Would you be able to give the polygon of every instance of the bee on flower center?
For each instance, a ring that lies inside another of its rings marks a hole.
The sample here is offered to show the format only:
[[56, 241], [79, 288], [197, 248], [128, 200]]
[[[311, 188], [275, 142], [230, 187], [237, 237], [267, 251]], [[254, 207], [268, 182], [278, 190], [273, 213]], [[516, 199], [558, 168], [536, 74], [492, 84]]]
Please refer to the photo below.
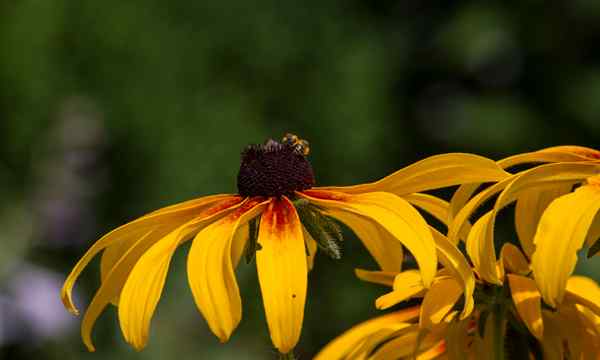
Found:
[[295, 192], [310, 189], [315, 185], [315, 179], [312, 167], [307, 158], [309, 151], [309, 143], [293, 134], [286, 134], [281, 142], [270, 139], [261, 145], [250, 145], [242, 152], [240, 169], [238, 174], [237, 183], [239, 194], [243, 196], [252, 196], [275, 197], [286, 196], [293, 197]]

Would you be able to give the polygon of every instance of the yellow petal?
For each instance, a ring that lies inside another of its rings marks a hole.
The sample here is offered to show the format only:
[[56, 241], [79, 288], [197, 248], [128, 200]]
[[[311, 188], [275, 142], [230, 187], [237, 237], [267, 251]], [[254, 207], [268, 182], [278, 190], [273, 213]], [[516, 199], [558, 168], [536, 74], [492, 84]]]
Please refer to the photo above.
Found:
[[[193, 206], [186, 206], [183, 210], [178, 208], [147, 215], [124, 225], [112, 231], [105, 235], [96, 242], [91, 247], [76, 264], [66, 280], [61, 291], [61, 297], [64, 305], [70, 312], [77, 315], [79, 313], [72, 300], [72, 289], [75, 282], [81, 273], [93, 258], [103, 250], [122, 241], [133, 244], [134, 238], [142, 236], [158, 225], [162, 223], [175, 221], [182, 224], [193, 218], [202, 217], [205, 213], [222, 207], [222, 210], [235, 205], [241, 201], [240, 197], [234, 196], [216, 195], [194, 200], [195, 202]], [[105, 271], [111, 268], [105, 259]], [[118, 259], [118, 255], [111, 255], [113, 261]], [[121, 250], [126, 251], [126, 246]]]
[[422, 329], [431, 329], [436, 325], [440, 324], [455, 304], [458, 299], [463, 293], [463, 289], [459, 283], [453, 278], [447, 278], [435, 282], [425, 295], [422, 303], [419, 323]]
[[[354, 195], [330, 192], [309, 190], [301, 194], [312, 202], [328, 210], [335, 209], [367, 217], [381, 225], [413, 254], [419, 267], [425, 287], [429, 287], [436, 273], [437, 263], [436, 245], [428, 225], [419, 213], [405, 200], [390, 193], [369, 193]], [[364, 241], [371, 241], [368, 239], [360, 239]]]
[[582, 247], [592, 222], [600, 207], [600, 190], [592, 186], [582, 186], [572, 193], [561, 197], [553, 201], [542, 215], [534, 241], [536, 249], [532, 257], [532, 269], [535, 280], [546, 303], [554, 307], [562, 301], [567, 281], [574, 269], [577, 259], [577, 251]]
[[355, 194], [380, 191], [389, 192], [399, 195], [404, 195], [466, 183], [477, 183], [501, 180], [509, 175], [492, 160], [477, 155], [462, 153], [452, 153], [432, 156], [417, 162], [394, 173], [378, 181], [372, 183], [343, 187], [327, 187], [319, 189]]
[[[372, 360], [377, 360], [398, 359], [408, 357], [412, 357], [417, 351], [417, 355], [423, 352], [421, 349], [429, 349], [433, 347], [440, 351], [445, 351], [445, 347], [440, 347], [440, 339], [436, 336], [430, 334], [423, 337], [418, 328], [413, 331], [394, 338], [382, 344], [370, 358]], [[418, 345], [420, 349], [416, 349]]]
[[223, 342], [227, 341], [241, 319], [241, 301], [234, 271], [233, 255], [240, 259], [238, 255], [232, 254], [232, 245], [237, 228], [242, 226], [255, 217], [265, 208], [268, 202], [250, 199], [231, 214], [208, 226], [198, 233], [194, 239], [188, 255], [187, 264], [188, 281], [196, 304], [206, 320], [212, 332]]
[[[542, 165], [520, 173], [497, 183], [482, 191], [476, 195], [466, 204], [461, 209], [453, 218], [453, 222], [449, 228], [448, 237], [451, 242], [455, 243], [463, 227], [466, 226], [466, 222], [477, 209], [486, 201], [495, 195], [499, 193], [499, 195], [494, 206], [494, 211], [498, 212], [502, 208], [519, 198], [520, 196], [534, 188], [544, 188], [581, 181], [600, 172], [600, 163], [554, 163], [552, 164]], [[451, 207], [455, 207], [451, 202]]]
[[563, 333], [563, 342], [566, 342], [569, 352], [570, 358], [577, 359], [593, 359], [597, 360], [600, 348], [600, 338], [598, 338], [596, 329], [593, 329], [594, 325], [589, 322], [586, 317], [582, 317], [576, 307], [568, 306], [570, 307], [562, 307], [558, 312], [558, 320], [561, 324]]
[[493, 284], [502, 285], [501, 275], [497, 268], [496, 256], [492, 234], [494, 225], [494, 211], [490, 211], [475, 222], [468, 237], [466, 245], [467, 252], [475, 268], [481, 277], [487, 282]]
[[515, 209], [515, 225], [521, 246], [527, 256], [531, 256], [535, 248], [533, 241], [536, 230], [540, 219], [544, 211], [551, 202], [558, 197], [570, 192], [573, 187], [573, 183], [562, 184], [554, 185], [549, 188], [533, 189], [524, 193], [518, 197]]
[[417, 324], [402, 322], [400, 323], [390, 324], [382, 327], [370, 335], [359, 344], [350, 352], [346, 356], [347, 359], [368, 359], [373, 350], [390, 338], [413, 332], [417, 331]]
[[592, 161], [600, 159], [600, 151], [595, 149], [581, 146], [567, 145], [561, 145], [547, 148], [540, 150], [536, 153], [550, 153], [554, 160], [553, 161], [559, 162]]
[[438, 257], [443, 265], [462, 286], [464, 295], [465, 303], [461, 316], [461, 320], [470, 315], [474, 307], [474, 300], [473, 295], [475, 287], [475, 278], [472, 270], [468, 262], [461, 252], [452, 244], [448, 240], [448, 239], [436, 230], [432, 228], [431, 230], [436, 244]]
[[514, 245], [510, 243], [505, 243], [502, 247], [500, 256], [502, 263], [503, 267], [507, 269], [509, 272], [518, 274], [525, 275], [529, 274], [530, 270], [529, 264], [527, 260], [521, 251]]
[[[132, 225], [135, 223], [147, 223], [152, 219], [152, 223], [163, 227], [170, 226], [172, 231], [182, 224], [194, 218], [199, 216], [208, 209], [218, 203], [232, 201], [238, 204], [241, 200], [237, 195], [231, 195], [219, 194], [191, 200], [159, 209], [143, 216], [131, 223], [123, 226]], [[103, 253], [101, 259], [101, 279], [104, 279], [108, 273], [120, 258], [140, 236], [134, 232], [129, 231], [125, 234], [121, 234], [122, 238], [118, 242], [106, 248]], [[141, 229], [143, 234], [145, 230]]]
[[356, 346], [359, 343], [367, 337], [382, 328], [387, 326], [404, 322], [409, 322], [419, 317], [419, 306], [414, 306], [372, 319], [359, 324], [348, 330], [329, 343], [316, 355], [315, 360], [345, 359], [347, 354], [351, 352]]
[[280, 353], [286, 354], [293, 349], [299, 339], [302, 326], [307, 287], [307, 266], [306, 253], [300, 220], [292, 203], [285, 197], [280, 200], [273, 200], [266, 209], [261, 218], [258, 242], [262, 248], [256, 252], [256, 261], [259, 279], [267, 321], [273, 343]]
[[[434, 196], [427, 194], [415, 193], [404, 196], [404, 199], [413, 205], [425, 211], [447, 226], [450, 224], [451, 217], [450, 216], [450, 204], [447, 202]], [[470, 225], [468, 222], [461, 228], [460, 239], [466, 240], [467, 237], [470, 230]]]
[[421, 353], [416, 356], [416, 360], [423, 360], [440, 359], [440, 356], [446, 353], [447, 349], [447, 345], [445, 341], [441, 341], [427, 350]]
[[383, 271], [396, 272], [401, 271], [403, 259], [403, 251], [402, 244], [395, 238], [384, 228], [376, 222], [367, 217], [335, 209], [331, 209], [326, 213], [347, 225], [356, 235], [362, 242]]
[[182, 240], [197, 230], [188, 223], [172, 232], [152, 246], [139, 260], [129, 275], [121, 293], [118, 309], [119, 320], [125, 340], [133, 346], [138, 351], [143, 349], [147, 342], [150, 323], [153, 313], [161, 295], [171, 258], [175, 250]]
[[109, 303], [118, 304], [117, 300], [128, 277], [135, 264], [138, 260], [157, 240], [162, 238], [173, 230], [169, 228], [150, 231], [145, 235], [139, 238], [119, 259], [106, 275], [99, 288], [85, 312], [83, 318], [81, 328], [81, 333], [82, 339], [89, 351], [95, 351], [91, 336], [94, 325], [97, 319]]
[[249, 222], [244, 224], [239, 224], [235, 232], [231, 245], [231, 259], [233, 268], [236, 268], [238, 264], [246, 249], [247, 242], [249, 238]]
[[180, 244], [200, 229], [217, 220], [241, 205], [230, 206], [223, 203], [206, 211], [205, 216], [192, 220], [173, 231], [151, 246], [138, 261], [131, 271], [122, 290], [119, 302], [118, 311], [120, 326], [125, 340], [137, 350], [143, 349], [147, 342], [151, 319], [162, 292], [167, 272], [173, 253]]
[[[447, 236], [449, 241], [454, 244], [457, 244], [466, 227], [470, 226], [468, 220], [480, 206], [505, 189], [515, 178], [508, 178], [492, 185], [488, 188], [480, 192], [471, 199], [465, 204], [460, 209], [452, 218], [452, 222], [449, 227]], [[460, 188], [455, 194], [451, 202], [451, 207], [456, 206], [455, 199]]]
[[369, 271], [361, 269], [355, 269], [355, 273], [358, 278], [364, 281], [378, 284], [385, 285], [391, 287], [393, 286], [395, 276], [399, 273], [395, 272], [377, 271]]
[[580, 304], [585, 306], [598, 316], [600, 316], [600, 285], [592, 279], [582, 276], [572, 276], [567, 280], [565, 302]]
[[422, 278], [419, 272], [415, 270], [408, 270], [395, 275], [393, 286], [393, 291], [380, 297], [376, 301], [376, 307], [379, 309], [386, 309], [410, 298], [419, 295], [425, 288], [423, 284]]
[[[518, 165], [530, 163], [541, 163], [572, 162], [598, 160], [600, 152], [594, 149], [577, 146], [557, 146], [543, 149], [538, 151], [515, 155], [498, 161], [498, 165], [504, 169]], [[479, 187], [481, 183], [462, 184], [454, 194], [450, 204], [450, 219], [453, 219], [464, 206]]]
[[544, 332], [544, 327], [541, 310], [541, 296], [534, 281], [532, 279], [517, 275], [507, 274], [512, 298], [516, 309], [519, 315], [533, 336], [535, 336], [538, 340], [542, 340]]

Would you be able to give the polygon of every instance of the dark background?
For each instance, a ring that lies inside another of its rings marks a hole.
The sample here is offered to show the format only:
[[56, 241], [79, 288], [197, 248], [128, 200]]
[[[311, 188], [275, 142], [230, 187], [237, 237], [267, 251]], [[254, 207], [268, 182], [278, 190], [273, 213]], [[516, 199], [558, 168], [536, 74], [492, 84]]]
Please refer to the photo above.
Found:
[[[276, 357], [268, 336], [254, 265], [240, 265], [239, 277], [244, 307], [243, 321], [228, 344], [220, 345], [194, 306], [184, 269], [187, 246], [179, 251], [171, 267], [168, 283], [154, 319], [148, 348], [140, 355], [123, 343], [113, 307], [99, 319], [94, 336], [99, 351], [88, 355], [79, 339], [78, 321], [61, 308], [58, 291], [64, 277], [90, 244], [110, 229], [158, 207], [211, 193], [234, 192], [241, 148], [292, 131], [311, 141], [311, 159], [320, 185], [352, 184], [376, 179], [425, 156], [446, 152], [473, 152], [496, 158], [552, 145], [575, 144], [598, 147], [600, 136], [600, 2], [593, 0], [547, 1], [302, 1], [117, 1], [22, 0], [0, 2], [0, 359], [205, 359], [260, 359]], [[310, 358], [320, 347], [349, 326], [377, 314], [373, 300], [386, 289], [357, 281], [353, 267], [376, 267], [354, 235], [348, 234], [343, 259], [337, 262], [320, 255], [310, 276], [304, 330], [296, 352], [302, 360]], [[94, 262], [76, 288], [80, 304], [86, 305], [98, 284], [98, 263]], [[582, 265], [580, 272], [599, 275], [598, 261]]]

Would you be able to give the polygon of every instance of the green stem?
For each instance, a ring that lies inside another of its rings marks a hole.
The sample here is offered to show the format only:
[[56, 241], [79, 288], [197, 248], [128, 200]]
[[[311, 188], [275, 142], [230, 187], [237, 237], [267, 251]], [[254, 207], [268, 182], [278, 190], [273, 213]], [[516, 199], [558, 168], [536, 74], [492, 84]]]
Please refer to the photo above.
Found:
[[291, 351], [286, 354], [279, 354], [279, 360], [296, 360], [295, 355], [294, 357], [293, 351]]
[[501, 303], [496, 305], [496, 308], [494, 312], [492, 321], [493, 321], [493, 344], [494, 360], [505, 360], [505, 343], [504, 322], [506, 314], [506, 306]]

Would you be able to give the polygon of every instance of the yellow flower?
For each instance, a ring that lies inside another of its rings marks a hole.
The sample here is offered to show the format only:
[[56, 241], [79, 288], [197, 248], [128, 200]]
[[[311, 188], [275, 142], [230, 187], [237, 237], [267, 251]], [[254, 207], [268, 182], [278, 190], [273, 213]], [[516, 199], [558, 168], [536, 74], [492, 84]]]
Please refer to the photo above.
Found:
[[510, 175], [491, 160], [468, 154], [450, 154], [431, 157], [401, 170], [377, 182], [355, 186], [316, 188], [312, 167], [307, 159], [308, 143], [289, 133], [281, 142], [270, 140], [263, 145], [252, 145], [243, 152], [238, 179], [238, 194], [208, 196], [160, 209], [122, 226], [99, 239], [78, 262], [65, 282], [61, 295], [65, 305], [73, 314], [78, 312], [72, 301], [71, 294], [75, 281], [94, 256], [102, 252], [101, 265], [101, 285], [84, 314], [81, 330], [82, 338], [89, 351], [95, 350], [91, 338], [92, 326], [110, 302], [118, 306], [118, 317], [125, 340], [139, 351], [146, 346], [151, 319], [161, 295], [171, 259], [176, 249], [187, 240], [193, 239], [187, 262], [188, 281], [195, 301], [211, 330], [222, 342], [227, 341], [242, 317], [241, 301], [234, 270], [244, 253], [248, 260], [255, 258], [268, 326], [273, 344], [283, 354], [290, 352], [298, 341], [302, 325], [307, 288], [307, 273], [312, 265], [317, 246], [334, 257], [339, 257], [338, 243], [340, 232], [332, 217], [348, 225], [358, 236], [384, 271], [400, 271], [403, 258], [402, 246], [406, 247], [417, 261], [423, 286], [429, 288], [436, 274], [438, 253], [443, 257], [428, 225], [412, 204], [438, 217], [448, 218], [448, 202], [417, 192], [464, 183], [498, 181]]
[[531, 260], [534, 278], [545, 302], [555, 308], [563, 299], [567, 282], [575, 267], [578, 251], [585, 244], [591, 248], [600, 236], [600, 219], [597, 215], [600, 209], [600, 151], [574, 146], [563, 146], [515, 156], [499, 161], [499, 165], [506, 168], [525, 163], [540, 162], [549, 163], [519, 172], [493, 185], [473, 196], [478, 184], [463, 186], [456, 191], [450, 206], [451, 224], [448, 235], [451, 242], [456, 243], [472, 215], [480, 206], [493, 197], [497, 196], [493, 208], [478, 219], [470, 231], [466, 243], [467, 252], [481, 278], [490, 284], [502, 285], [502, 268], [498, 266], [494, 249], [494, 228], [497, 212], [516, 201], [515, 222], [521, 248]]
[[376, 304], [378, 308], [387, 308], [410, 299], [421, 299], [420, 304], [384, 315], [355, 326], [332, 341], [317, 355], [316, 360], [335, 359], [432, 359], [436, 358], [459, 359], [504, 359], [503, 352], [508, 351], [511, 355], [540, 356], [550, 359], [564, 359], [567, 353], [571, 359], [596, 359], [600, 349], [600, 287], [593, 280], [575, 275], [568, 280], [565, 300], [554, 312], [542, 307], [541, 296], [534, 281], [530, 277], [526, 258], [514, 245], [505, 244], [501, 252], [501, 263], [506, 272], [506, 283], [503, 287], [491, 286], [482, 281], [478, 281], [474, 311], [460, 315], [455, 309], [463, 291], [458, 278], [445, 269], [439, 271], [430, 289], [423, 289], [418, 272], [409, 270], [397, 274], [356, 270], [360, 279], [394, 287], [391, 292], [378, 298]]

